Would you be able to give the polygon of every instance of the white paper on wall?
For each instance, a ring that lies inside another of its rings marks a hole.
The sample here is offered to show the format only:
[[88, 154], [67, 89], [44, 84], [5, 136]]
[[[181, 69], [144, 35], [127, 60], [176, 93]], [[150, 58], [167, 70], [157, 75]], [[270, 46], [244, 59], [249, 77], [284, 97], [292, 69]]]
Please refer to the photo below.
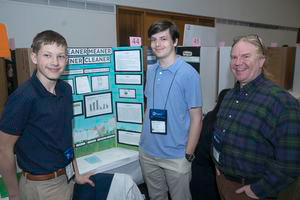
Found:
[[213, 27], [203, 26], [197, 25], [185, 24], [184, 32], [183, 45], [184, 46], [193, 46], [193, 41], [196, 37], [198, 39], [199, 37], [200, 41], [201, 47], [216, 47], [217, 45], [216, 29]]

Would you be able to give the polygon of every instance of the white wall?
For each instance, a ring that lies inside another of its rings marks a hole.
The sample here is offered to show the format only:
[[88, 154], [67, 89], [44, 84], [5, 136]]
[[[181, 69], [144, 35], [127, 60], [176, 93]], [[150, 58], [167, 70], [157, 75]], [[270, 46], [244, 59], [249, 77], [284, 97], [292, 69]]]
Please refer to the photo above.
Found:
[[182, 0], [94, 0], [92, 1], [112, 3], [119, 5], [154, 9], [197, 15], [206, 16], [229, 19], [244, 21], [261, 23], [285, 26], [294, 27], [300, 27], [300, 0], [190, 0], [186, 1]]
[[[99, 12], [94, 11], [59, 7], [22, 3], [6, 0], [0, 0], [0, 23], [6, 23], [9, 38], [15, 38], [17, 48], [29, 47], [35, 34], [46, 29], [53, 29], [63, 34], [69, 42], [69, 46], [99, 46], [103, 47], [108, 46], [116, 47], [116, 17], [115, 13]], [[197, 15], [251, 22], [278, 25], [292, 27], [300, 27], [300, 1], [296, 0], [225, 0], [220, 1], [216, 0], [189, 0], [189, 3], [181, 0], [153, 0], [149, 1], [133, 0], [92, 0], [94, 2], [153, 9]], [[279, 45], [284, 44], [291, 44], [296, 42], [296, 31], [279, 31], [268, 29], [263, 29], [257, 31], [262, 34], [263, 39], [267, 39], [267, 43], [273, 42], [281, 38]], [[223, 41], [228, 45], [232, 42], [232, 38], [242, 32], [253, 32], [254, 27], [250, 29], [243, 27], [232, 27], [229, 25], [217, 24], [218, 32], [218, 38]]]
[[0, 23], [6, 24], [9, 39], [14, 37], [16, 48], [27, 48], [31, 45], [33, 37], [39, 32], [48, 29], [52, 29], [62, 34], [67, 39], [69, 47], [112, 47], [116, 46], [116, 17], [115, 13], [101, 12], [87, 10], [58, 7], [34, 4], [14, 2], [11, 1], [1, 0], [0, 5]]
[[217, 41], [224, 41], [226, 46], [230, 46], [232, 45], [234, 36], [238, 36], [252, 34], [257, 34], [261, 37], [264, 42], [265, 46], [271, 46], [271, 43], [275, 42], [276, 43], [280, 46], [284, 45], [295, 46], [297, 39], [297, 31], [284, 30], [266, 29], [262, 28], [250, 27], [236, 25], [222, 24], [216, 23]]

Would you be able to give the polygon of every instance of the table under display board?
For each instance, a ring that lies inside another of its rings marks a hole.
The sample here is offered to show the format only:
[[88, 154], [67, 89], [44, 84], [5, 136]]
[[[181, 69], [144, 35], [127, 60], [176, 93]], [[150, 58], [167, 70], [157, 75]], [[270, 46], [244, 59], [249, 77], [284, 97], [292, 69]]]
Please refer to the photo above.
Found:
[[83, 174], [88, 172], [95, 173], [124, 173], [129, 175], [132, 177], [136, 184], [140, 184], [144, 182], [143, 179], [140, 166], [139, 161], [138, 151], [128, 149], [124, 148], [120, 148], [112, 148], [105, 150], [93, 153], [89, 155], [83, 156], [77, 159], [78, 166], [80, 174]]

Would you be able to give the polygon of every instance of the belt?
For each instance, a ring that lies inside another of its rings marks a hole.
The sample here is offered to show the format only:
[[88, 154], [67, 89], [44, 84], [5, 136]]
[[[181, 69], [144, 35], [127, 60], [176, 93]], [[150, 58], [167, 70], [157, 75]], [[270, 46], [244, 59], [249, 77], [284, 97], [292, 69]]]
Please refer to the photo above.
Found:
[[60, 176], [64, 174], [66, 174], [65, 170], [63, 167], [62, 169], [58, 169], [57, 171], [47, 174], [39, 175], [35, 175], [28, 172], [22, 172], [23, 176], [29, 180], [36, 181], [41, 181], [50, 180]]
[[246, 185], [251, 184], [259, 180], [257, 179], [259, 178], [247, 178], [239, 176], [233, 176], [225, 174], [221, 172], [224, 176], [227, 179], [231, 181], [239, 183], [243, 185]]

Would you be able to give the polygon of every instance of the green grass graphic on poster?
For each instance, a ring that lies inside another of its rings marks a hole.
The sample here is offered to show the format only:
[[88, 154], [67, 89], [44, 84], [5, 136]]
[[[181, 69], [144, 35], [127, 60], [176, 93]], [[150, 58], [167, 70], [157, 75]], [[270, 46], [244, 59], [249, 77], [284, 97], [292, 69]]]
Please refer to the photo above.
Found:
[[110, 148], [114, 147], [116, 146], [115, 137], [108, 139], [98, 142], [97, 142], [82, 146], [81, 148], [76, 148], [75, 151], [77, 157], [81, 157], [82, 156], [91, 154], [95, 152], [96, 152]]

